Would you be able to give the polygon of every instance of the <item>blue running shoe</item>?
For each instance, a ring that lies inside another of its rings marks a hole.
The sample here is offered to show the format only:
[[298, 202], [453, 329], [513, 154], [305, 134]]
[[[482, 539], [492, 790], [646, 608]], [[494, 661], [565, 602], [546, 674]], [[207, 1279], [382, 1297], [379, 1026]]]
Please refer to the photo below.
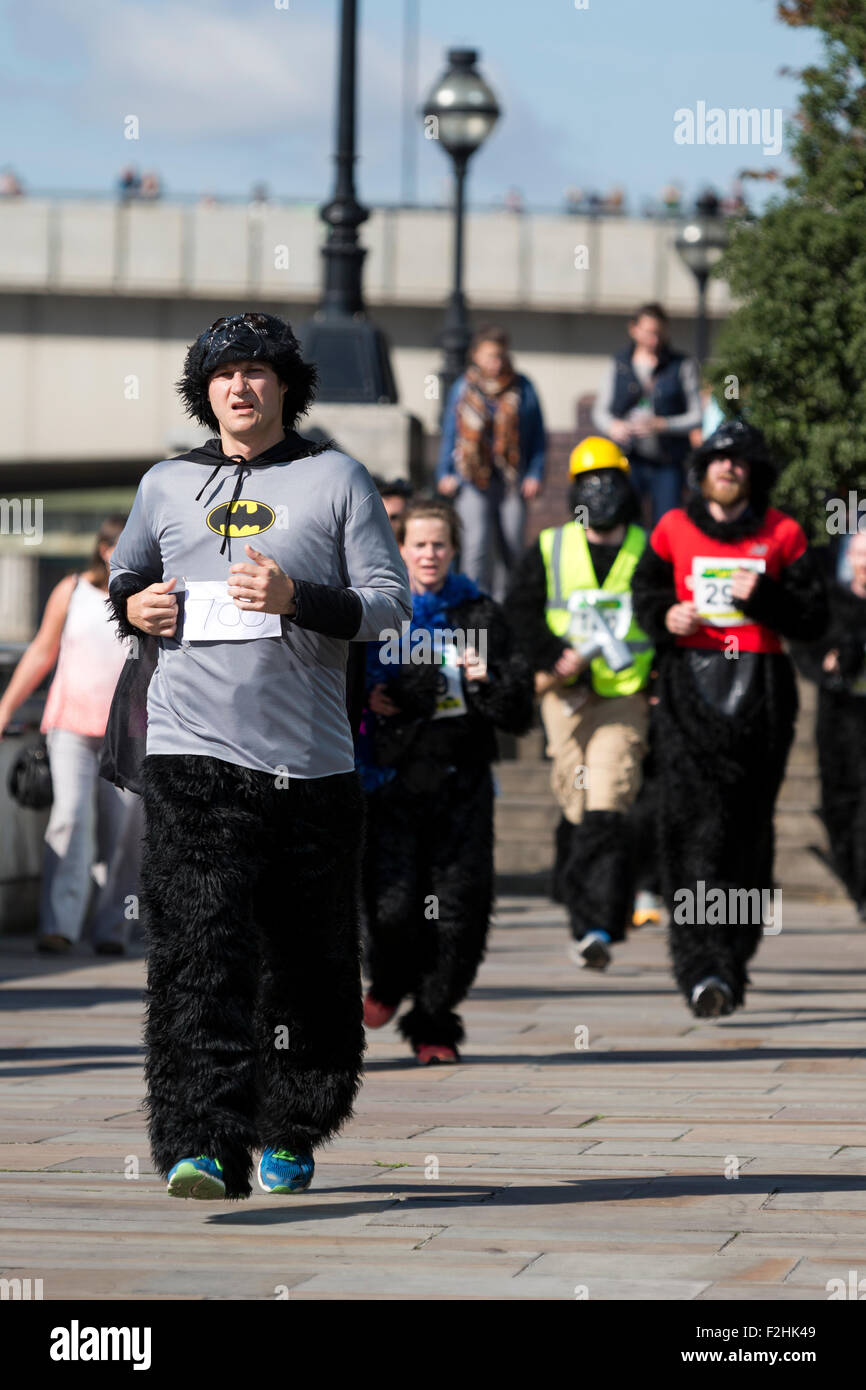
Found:
[[314, 1175], [315, 1167], [312, 1153], [306, 1152], [292, 1153], [282, 1149], [267, 1148], [263, 1153], [258, 1168], [258, 1184], [263, 1191], [276, 1194], [290, 1194], [300, 1192], [308, 1188]]
[[168, 1176], [168, 1194], [173, 1197], [220, 1200], [225, 1198], [225, 1184], [222, 1177], [223, 1166], [219, 1161], [203, 1155], [192, 1158], [183, 1159], [174, 1165]]

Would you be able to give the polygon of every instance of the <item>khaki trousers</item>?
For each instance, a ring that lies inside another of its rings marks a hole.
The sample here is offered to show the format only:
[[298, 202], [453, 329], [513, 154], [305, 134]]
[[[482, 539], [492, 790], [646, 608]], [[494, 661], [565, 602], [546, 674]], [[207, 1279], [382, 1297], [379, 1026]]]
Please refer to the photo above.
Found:
[[602, 697], [584, 685], [549, 691], [541, 699], [541, 714], [547, 738], [547, 752], [552, 760], [551, 785], [565, 819], [578, 825], [587, 811], [628, 811], [636, 798], [640, 787], [643, 758], [646, 753], [649, 709], [646, 692], [616, 697]]

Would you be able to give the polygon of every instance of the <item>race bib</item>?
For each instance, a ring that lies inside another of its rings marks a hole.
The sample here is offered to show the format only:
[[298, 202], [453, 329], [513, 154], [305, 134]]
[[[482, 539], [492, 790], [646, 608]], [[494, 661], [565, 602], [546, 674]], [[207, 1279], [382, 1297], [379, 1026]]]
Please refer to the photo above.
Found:
[[732, 578], [737, 569], [744, 569], [762, 573], [766, 571], [766, 562], [763, 558], [745, 557], [696, 557], [692, 561], [693, 599], [700, 619], [708, 625], [722, 627], [737, 627], [755, 622], [735, 607], [732, 596]]
[[266, 637], [282, 637], [281, 615], [253, 611], [247, 612], [237, 605], [228, 592], [227, 581], [203, 580], [185, 580], [182, 642], [227, 641], [245, 641]]
[[457, 648], [452, 644], [448, 644], [443, 647], [443, 661], [437, 672], [438, 679], [435, 709], [432, 720], [462, 715], [468, 712], [463, 692], [461, 668], [457, 664]]
[[567, 604], [571, 617], [567, 635], [572, 644], [579, 650], [580, 646], [597, 637], [599, 632], [599, 618], [601, 618], [614, 637], [625, 641], [632, 623], [632, 597], [629, 591], [618, 593], [600, 590], [576, 590], [570, 595]]

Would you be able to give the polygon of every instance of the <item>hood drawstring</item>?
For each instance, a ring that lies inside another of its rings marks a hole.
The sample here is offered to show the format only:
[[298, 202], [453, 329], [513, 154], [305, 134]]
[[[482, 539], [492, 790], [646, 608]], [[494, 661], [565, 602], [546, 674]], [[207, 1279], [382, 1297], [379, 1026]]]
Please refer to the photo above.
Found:
[[[243, 456], [225, 456], [227, 460], [238, 463], [238, 468], [233, 493], [227, 508], [220, 554], [224, 554], [227, 545], [229, 541], [229, 528], [235, 504], [239, 498], [246, 477], [251, 475], [252, 469], [247, 465]], [[197, 495], [195, 500], [199, 500], [205, 490], [223, 465], [222, 461], [218, 462], [206, 482]]]

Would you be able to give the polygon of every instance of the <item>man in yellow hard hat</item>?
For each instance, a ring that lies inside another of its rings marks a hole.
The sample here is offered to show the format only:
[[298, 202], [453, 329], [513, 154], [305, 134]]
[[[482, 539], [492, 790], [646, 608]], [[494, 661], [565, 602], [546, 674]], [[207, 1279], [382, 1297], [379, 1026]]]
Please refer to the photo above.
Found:
[[562, 854], [561, 890], [571, 920], [573, 958], [591, 968], [604, 969], [611, 959], [610, 944], [623, 939], [632, 904], [633, 872], [627, 815], [638, 793], [647, 740], [648, 702], [646, 690], [653, 659], [652, 645], [633, 617], [630, 580], [646, 544], [645, 532], [635, 523], [639, 502], [630, 480], [629, 462], [614, 442], [600, 437], [589, 437], [576, 446], [570, 459], [572, 521], [544, 530], [521, 558], [508, 598], [509, 617], [533, 670], [552, 765], [552, 785], [564, 818], [558, 837]]

